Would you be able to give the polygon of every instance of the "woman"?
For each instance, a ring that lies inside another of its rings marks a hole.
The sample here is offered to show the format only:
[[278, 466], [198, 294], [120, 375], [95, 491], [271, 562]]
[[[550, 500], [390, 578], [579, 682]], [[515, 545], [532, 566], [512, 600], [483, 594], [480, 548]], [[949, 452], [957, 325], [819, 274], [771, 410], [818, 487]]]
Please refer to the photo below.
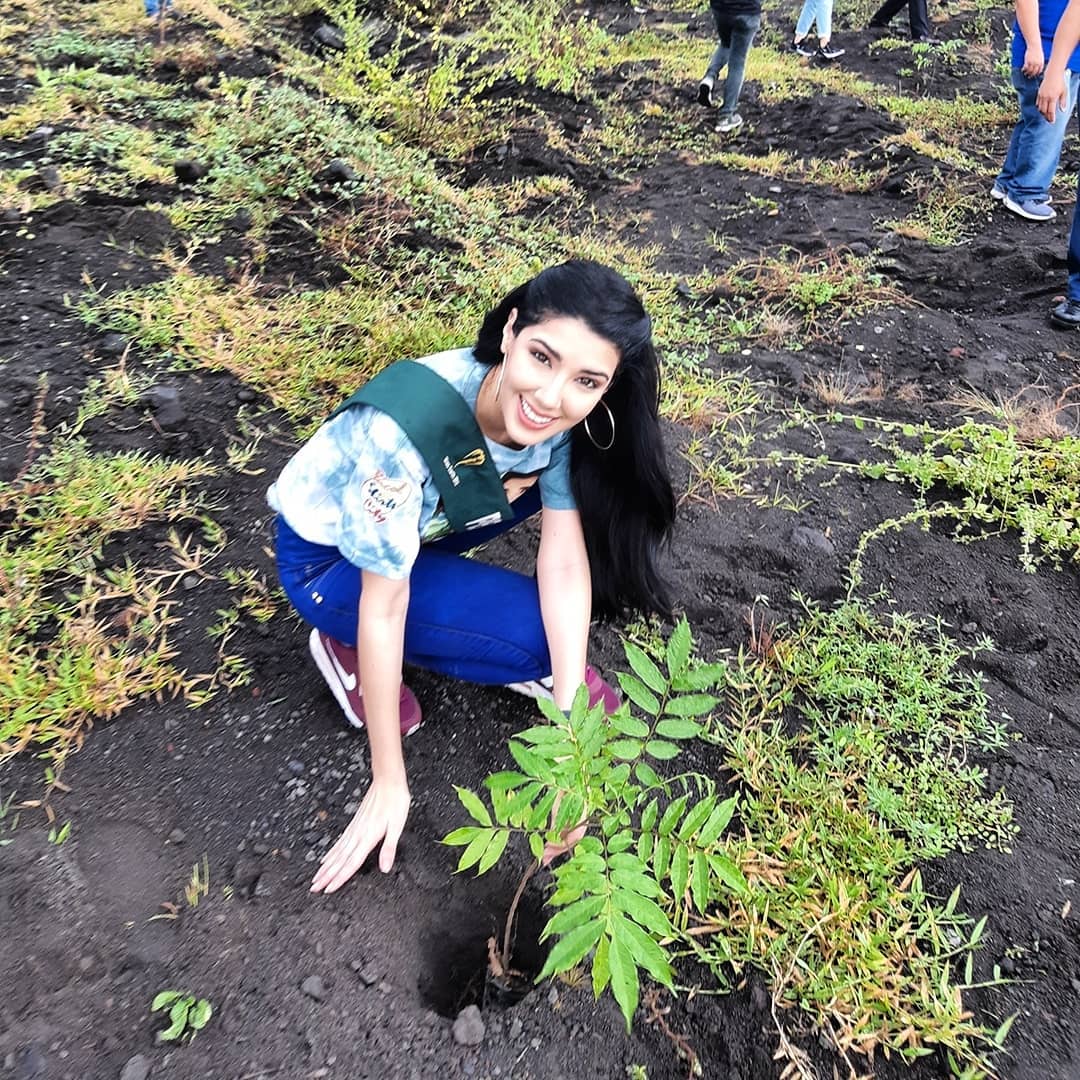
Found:
[[[802, 56], [811, 57], [830, 62], [844, 55], [845, 49], [830, 47], [833, 0], [804, 0], [794, 33], [791, 49]], [[809, 48], [805, 39], [816, 22], [818, 43], [816, 50]]]
[[[314, 626], [309, 639], [313, 657], [351, 723], [368, 728], [373, 781], [356, 815], [320, 864], [311, 891], [335, 891], [380, 843], [379, 868], [390, 871], [410, 803], [401, 739], [420, 725], [420, 705], [401, 679], [402, 661], [444, 674], [546, 696], [566, 710], [584, 679], [592, 701], [614, 710], [619, 698], [585, 662], [590, 620], [631, 610], [667, 612], [667, 590], [656, 565], [657, 551], [672, 529], [675, 505], [656, 418], [659, 374], [648, 315], [624, 278], [596, 262], [575, 261], [549, 268], [513, 291], [484, 319], [475, 347], [392, 365], [342, 406], [294, 456], [268, 494], [279, 513], [277, 555], [282, 584], [299, 613]], [[543, 508], [535, 579], [459, 555]]]

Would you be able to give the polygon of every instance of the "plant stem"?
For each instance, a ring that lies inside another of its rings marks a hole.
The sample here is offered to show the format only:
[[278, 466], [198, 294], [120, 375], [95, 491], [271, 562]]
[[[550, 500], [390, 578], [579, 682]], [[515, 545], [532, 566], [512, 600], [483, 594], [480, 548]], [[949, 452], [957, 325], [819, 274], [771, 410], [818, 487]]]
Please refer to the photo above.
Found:
[[527, 884], [541, 864], [537, 861], [530, 863], [523, 874], [509, 908], [505, 925], [501, 958], [504, 970], [510, 970], [512, 928], [518, 907]]

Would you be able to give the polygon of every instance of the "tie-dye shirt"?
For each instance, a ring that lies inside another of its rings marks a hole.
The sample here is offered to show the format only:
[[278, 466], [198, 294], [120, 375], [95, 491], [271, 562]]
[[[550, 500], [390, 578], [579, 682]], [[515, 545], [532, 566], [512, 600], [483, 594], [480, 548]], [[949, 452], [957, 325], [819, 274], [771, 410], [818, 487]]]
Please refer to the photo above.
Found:
[[[433, 540], [450, 531], [430, 469], [399, 425], [387, 414], [366, 405], [354, 405], [324, 423], [288, 463], [268, 492], [268, 500], [295, 532], [308, 542], [337, 547], [351, 563], [394, 580], [408, 577], [422, 542]], [[570, 434], [563, 432], [549, 440], [517, 451], [485, 438], [491, 459], [501, 477], [538, 475], [542, 505], [551, 509], [575, 509], [570, 482]], [[490, 368], [476, 360], [470, 347], [423, 357], [418, 360], [452, 384], [473, 412], [483, 378]]]

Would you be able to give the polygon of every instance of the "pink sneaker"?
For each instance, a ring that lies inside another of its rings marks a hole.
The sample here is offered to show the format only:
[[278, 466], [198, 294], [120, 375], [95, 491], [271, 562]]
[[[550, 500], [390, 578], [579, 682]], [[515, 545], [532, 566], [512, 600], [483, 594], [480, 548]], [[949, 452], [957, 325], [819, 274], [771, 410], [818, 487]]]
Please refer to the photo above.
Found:
[[[356, 649], [345, 645], [314, 627], [309, 637], [309, 648], [316, 665], [333, 693], [350, 725], [360, 729], [365, 728], [365, 713], [362, 694], [358, 678], [358, 662]], [[422, 726], [422, 715], [419, 703], [412, 691], [402, 682], [399, 703], [400, 730], [403, 737], [411, 735]]]
[[[621, 697], [600, 675], [592, 666], [587, 666], [584, 681], [589, 692], [589, 708], [603, 700], [605, 713], [609, 715], [615, 711], [621, 703]], [[505, 688], [535, 699], [552, 700], [553, 679], [549, 676], [542, 679], [525, 682], [505, 684]]]

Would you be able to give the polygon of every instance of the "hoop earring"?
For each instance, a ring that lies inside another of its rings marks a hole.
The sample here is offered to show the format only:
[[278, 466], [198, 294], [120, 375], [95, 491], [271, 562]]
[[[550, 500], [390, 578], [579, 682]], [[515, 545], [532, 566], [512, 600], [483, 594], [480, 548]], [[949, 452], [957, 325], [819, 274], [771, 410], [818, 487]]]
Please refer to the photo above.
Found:
[[499, 370], [496, 382], [494, 401], [499, 401], [504, 374], [506, 361], [504, 357], [499, 366]]
[[610, 439], [606, 445], [599, 444], [593, 436], [589, 427], [587, 416], [583, 421], [583, 426], [587, 436], [597, 449], [603, 451], [610, 450], [614, 443], [615, 439], [615, 420], [609, 406], [601, 399], [599, 404], [603, 406], [608, 415], [611, 432]]

